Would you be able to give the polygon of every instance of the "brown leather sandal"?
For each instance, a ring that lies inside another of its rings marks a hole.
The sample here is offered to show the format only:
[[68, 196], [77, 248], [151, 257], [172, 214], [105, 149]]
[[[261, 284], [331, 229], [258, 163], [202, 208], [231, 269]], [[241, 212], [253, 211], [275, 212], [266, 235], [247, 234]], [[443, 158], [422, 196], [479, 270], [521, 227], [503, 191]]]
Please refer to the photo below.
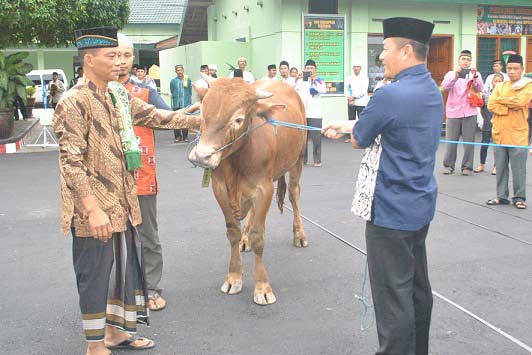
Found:
[[166, 300], [159, 295], [161, 294], [156, 293], [153, 295], [151, 295], [147, 297], [147, 307], [152, 311], [159, 311], [163, 310], [166, 306]]

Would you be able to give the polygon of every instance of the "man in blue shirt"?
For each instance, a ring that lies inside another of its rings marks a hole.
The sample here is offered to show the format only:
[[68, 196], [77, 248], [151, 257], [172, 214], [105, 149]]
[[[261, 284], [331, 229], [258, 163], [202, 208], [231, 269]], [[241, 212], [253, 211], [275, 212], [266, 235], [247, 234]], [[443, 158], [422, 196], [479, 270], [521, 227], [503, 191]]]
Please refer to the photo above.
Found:
[[343, 132], [352, 130], [351, 141], [354, 148], [367, 148], [361, 164], [352, 211], [366, 220], [366, 237], [369, 272], [380, 347], [376, 355], [428, 355], [428, 344], [432, 305], [432, 294], [428, 275], [425, 242], [430, 223], [434, 216], [437, 191], [437, 184], [434, 176], [435, 156], [438, 146], [444, 110], [442, 97], [426, 66], [426, 58], [434, 24], [411, 18], [390, 18], [383, 21], [384, 49], [380, 56], [385, 68], [385, 76], [395, 80], [376, 91], [357, 123], [350, 121], [331, 124], [322, 130], [327, 137], [341, 139]]
[[[192, 90], [191, 80], [184, 73], [184, 69], [183, 65], [179, 64], [175, 66], [176, 77], [173, 78], [170, 83], [170, 88], [172, 100], [172, 109], [175, 111], [188, 106], [191, 104]], [[188, 133], [188, 129], [179, 129], [174, 131], [174, 137], [176, 143], [182, 141], [187, 142]]]

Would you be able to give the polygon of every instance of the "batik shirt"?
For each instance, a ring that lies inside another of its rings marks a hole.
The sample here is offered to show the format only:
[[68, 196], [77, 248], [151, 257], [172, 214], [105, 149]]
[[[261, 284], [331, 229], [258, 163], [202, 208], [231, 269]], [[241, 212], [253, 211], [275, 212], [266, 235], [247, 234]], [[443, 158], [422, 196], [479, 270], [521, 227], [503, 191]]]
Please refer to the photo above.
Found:
[[[73, 222], [76, 236], [83, 237], [91, 236], [88, 220], [88, 214], [81, 201], [88, 196], [95, 196], [99, 206], [109, 217], [114, 232], [125, 232], [128, 218], [135, 227], [142, 222], [133, 172], [127, 171], [120, 138], [120, 122], [114, 108], [108, 89], [100, 89], [88, 80], [68, 91], [55, 110], [53, 125], [59, 144], [59, 161], [62, 201], [62, 231], [67, 235]], [[185, 115], [183, 110], [175, 112], [159, 110], [137, 98], [130, 99], [133, 124], [165, 129], [199, 128], [199, 121], [197, 117]]]

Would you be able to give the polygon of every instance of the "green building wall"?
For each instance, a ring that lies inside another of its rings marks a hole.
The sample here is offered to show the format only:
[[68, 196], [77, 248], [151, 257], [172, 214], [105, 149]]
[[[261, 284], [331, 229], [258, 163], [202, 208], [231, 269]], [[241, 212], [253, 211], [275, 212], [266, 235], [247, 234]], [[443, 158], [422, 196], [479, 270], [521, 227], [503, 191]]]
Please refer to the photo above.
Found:
[[[308, 0], [217, 0], [208, 10], [209, 41], [160, 52], [162, 72], [164, 72], [163, 60], [169, 63], [178, 58], [184, 63], [190, 64], [187, 70], [195, 79], [200, 64], [218, 63], [220, 76], [227, 75], [226, 65], [220, 67], [219, 63], [229, 62], [235, 65], [237, 57], [244, 56], [248, 57], [248, 67], [258, 79], [266, 75], [266, 65], [285, 60], [300, 70], [306, 58], [302, 58], [302, 14], [308, 13]], [[415, 17], [432, 22], [436, 20], [435, 35], [452, 35], [454, 45], [452, 56], [453, 62], [457, 62], [460, 49], [472, 50], [475, 62], [477, 45], [477, 5], [481, 2], [444, 0], [440, 1], [420, 0], [403, 1], [397, 0], [338, 0], [338, 15], [346, 15], [346, 59], [345, 70], [346, 76], [351, 74], [351, 63], [358, 61], [362, 63], [363, 70], [367, 70], [368, 34], [382, 34], [382, 18], [400, 16]], [[347, 119], [346, 98], [335, 96], [323, 96], [322, 103], [325, 120], [340, 120]], [[488, 0], [480, 3], [509, 6], [527, 5], [527, 1], [518, 0], [500, 1]], [[521, 38], [521, 53], [526, 53], [526, 36]], [[235, 46], [236, 41], [246, 41], [240, 46]], [[161, 79], [161, 83], [169, 81]], [[217, 50], [211, 51], [211, 46]]]

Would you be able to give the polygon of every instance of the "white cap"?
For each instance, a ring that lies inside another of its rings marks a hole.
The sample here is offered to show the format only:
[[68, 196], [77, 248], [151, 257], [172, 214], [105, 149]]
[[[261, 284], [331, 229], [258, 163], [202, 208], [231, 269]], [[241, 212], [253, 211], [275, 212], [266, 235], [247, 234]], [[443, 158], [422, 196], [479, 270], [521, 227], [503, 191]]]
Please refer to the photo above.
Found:
[[362, 67], [362, 61], [360, 60], [357, 60], [353, 61], [352, 67], [353, 67], [357, 66]]
[[217, 71], [218, 69], [216, 64], [209, 64], [208, 67], [210, 70], [215, 70]]

